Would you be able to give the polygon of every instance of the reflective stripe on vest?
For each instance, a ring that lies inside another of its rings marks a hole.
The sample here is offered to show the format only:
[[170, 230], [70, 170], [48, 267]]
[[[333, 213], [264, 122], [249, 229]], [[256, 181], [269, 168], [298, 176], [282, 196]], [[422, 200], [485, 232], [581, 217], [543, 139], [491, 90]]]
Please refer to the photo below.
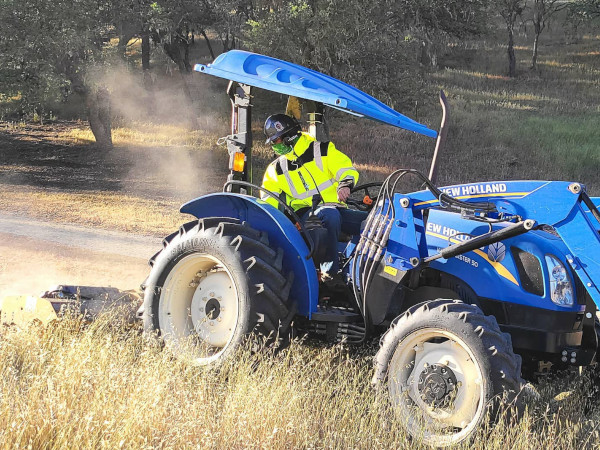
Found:
[[338, 170], [335, 176], [336, 180], [341, 181], [341, 179], [340, 177], [347, 171], [351, 170], [356, 171], [356, 169], [352, 166], [350, 167], [342, 168]]
[[324, 170], [323, 165], [321, 150], [321, 142], [317, 141], [314, 141], [313, 144], [314, 159], [315, 163], [321, 172]]
[[[279, 158], [278, 164], [280, 164], [281, 169], [282, 173], [286, 179], [289, 188], [292, 195], [295, 199], [302, 200], [308, 199], [329, 187], [334, 185], [334, 180], [327, 180], [316, 187], [318, 188], [310, 189], [303, 193], [298, 192], [293, 182], [289, 169], [288, 163], [288, 159], [284, 156]], [[298, 166], [297, 170], [299, 171], [302, 166]]]

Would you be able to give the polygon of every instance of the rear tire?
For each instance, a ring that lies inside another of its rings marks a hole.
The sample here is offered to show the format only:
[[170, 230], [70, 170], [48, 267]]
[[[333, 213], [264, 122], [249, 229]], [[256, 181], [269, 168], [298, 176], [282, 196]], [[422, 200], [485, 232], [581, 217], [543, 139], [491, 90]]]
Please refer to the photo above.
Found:
[[520, 378], [521, 358], [513, 352], [510, 336], [501, 332], [494, 317], [484, 315], [478, 307], [455, 300], [438, 299], [413, 306], [393, 322], [391, 328], [382, 336], [380, 349], [375, 358], [374, 384], [386, 387], [393, 407], [410, 435], [430, 445], [438, 447], [452, 445], [469, 439], [484, 422], [488, 413], [492, 421], [497, 420], [501, 404], [515, 405], [520, 409], [518, 396], [525, 382]]
[[283, 276], [283, 250], [270, 248], [267, 235], [252, 228], [244, 222], [231, 218], [206, 218], [183, 225], [180, 230], [164, 239], [164, 249], [151, 259], [152, 270], [146, 284], [144, 305], [151, 305], [144, 312], [145, 331], [158, 331], [166, 345], [177, 353], [189, 355], [191, 351], [193, 361], [198, 364], [217, 364], [229, 358], [248, 336], [254, 334], [264, 337], [269, 345], [283, 346], [287, 341], [296, 307], [288, 297], [294, 275]]

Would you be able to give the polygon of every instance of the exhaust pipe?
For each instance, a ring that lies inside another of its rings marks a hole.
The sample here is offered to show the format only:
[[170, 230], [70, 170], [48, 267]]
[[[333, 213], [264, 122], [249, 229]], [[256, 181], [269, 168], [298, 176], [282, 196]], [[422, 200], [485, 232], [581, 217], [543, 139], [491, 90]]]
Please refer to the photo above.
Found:
[[442, 89], [440, 90], [439, 97], [440, 103], [442, 107], [442, 119], [440, 129], [438, 136], [431, 166], [428, 179], [429, 178], [433, 184], [436, 184], [437, 174], [437, 163], [439, 153], [445, 144], [448, 129], [449, 107], [446, 97]]

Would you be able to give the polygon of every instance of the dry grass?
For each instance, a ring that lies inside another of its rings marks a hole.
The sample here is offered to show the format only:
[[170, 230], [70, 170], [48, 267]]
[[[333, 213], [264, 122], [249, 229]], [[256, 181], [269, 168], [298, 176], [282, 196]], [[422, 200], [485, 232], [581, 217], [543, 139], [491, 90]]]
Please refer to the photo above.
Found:
[[149, 199], [109, 192], [96, 192], [76, 193], [35, 189], [28, 189], [0, 184], [0, 209], [36, 218], [58, 223], [75, 224], [99, 228], [120, 230], [129, 232], [162, 236], [169, 234], [187, 219], [178, 212], [180, 203], [174, 201]]
[[[112, 131], [114, 145], [122, 147], [142, 145], [148, 147], [173, 147], [210, 148], [215, 142], [214, 136], [208, 136], [204, 131], [191, 131], [180, 125], [170, 125], [139, 122], [135, 122], [122, 126], [115, 127]], [[86, 126], [82, 126], [64, 131], [57, 136], [57, 140], [64, 142], [70, 145], [77, 144], [87, 144], [95, 142], [93, 135], [90, 128]]]
[[[117, 319], [119, 314], [108, 314], [85, 329], [77, 318], [69, 318], [48, 329], [33, 327], [27, 330], [4, 329], [0, 335], [0, 440], [5, 448], [37, 448], [41, 449], [76, 448], [213, 448], [217, 449], [258, 448], [423, 448], [421, 444], [407, 439], [388, 404], [370, 387], [372, 347], [351, 351], [343, 346], [322, 348], [294, 343], [289, 350], [274, 356], [264, 352], [252, 357], [247, 350], [241, 351], [234, 362], [219, 369], [200, 368], [185, 364]], [[530, 411], [518, 425], [506, 424], [493, 429], [489, 436], [483, 430], [472, 444], [462, 448], [588, 448], [598, 441], [599, 413], [597, 399], [592, 410], [583, 416], [585, 382], [565, 380], [540, 386], [542, 399], [529, 405]], [[554, 399], [561, 390], [567, 392]]]

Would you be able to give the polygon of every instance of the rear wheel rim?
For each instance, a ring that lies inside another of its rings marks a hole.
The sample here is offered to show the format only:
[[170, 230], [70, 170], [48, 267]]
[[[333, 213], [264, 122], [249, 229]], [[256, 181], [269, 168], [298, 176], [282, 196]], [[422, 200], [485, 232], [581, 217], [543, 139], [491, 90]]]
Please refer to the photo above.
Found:
[[201, 253], [195, 253], [182, 258], [169, 273], [161, 290], [159, 306], [159, 325], [166, 345], [178, 353], [190, 352], [194, 361], [199, 364], [207, 364], [219, 358], [232, 342], [238, 324], [240, 311], [237, 288], [230, 271], [221, 260], [212, 255]]
[[[468, 437], [476, 427], [485, 410], [484, 378], [481, 366], [466, 343], [454, 333], [439, 328], [424, 328], [412, 332], [399, 342], [389, 365], [388, 378], [389, 394], [396, 411], [411, 434], [437, 446], [448, 445], [459, 442]], [[445, 389], [432, 402], [431, 387], [435, 390]]]

